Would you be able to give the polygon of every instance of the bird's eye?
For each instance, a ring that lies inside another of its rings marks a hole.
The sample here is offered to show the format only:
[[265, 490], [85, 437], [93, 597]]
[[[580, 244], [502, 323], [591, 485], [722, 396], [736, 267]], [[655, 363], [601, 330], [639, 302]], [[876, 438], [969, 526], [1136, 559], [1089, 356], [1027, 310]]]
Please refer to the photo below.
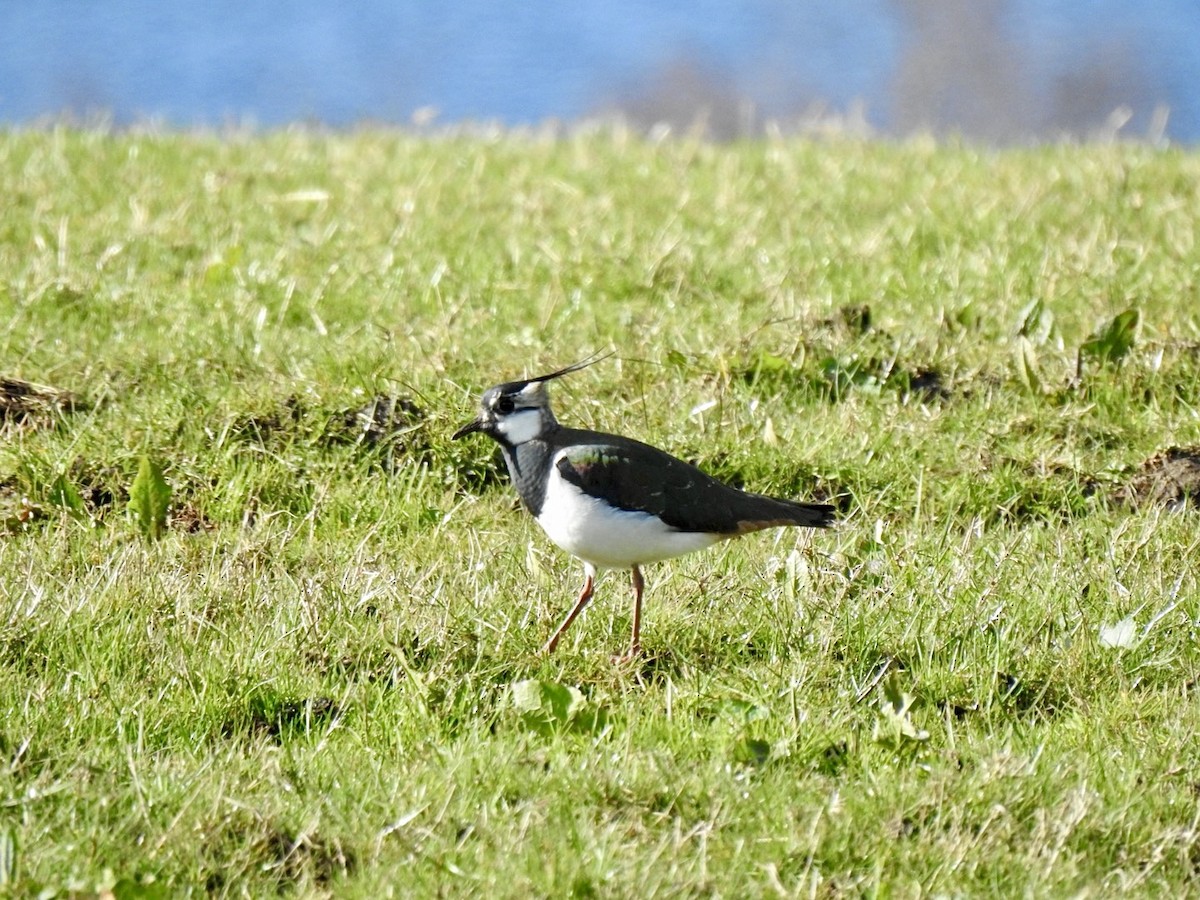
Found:
[[498, 412], [506, 415], [512, 413], [515, 408], [515, 403], [511, 397], [502, 397], [496, 401], [495, 407]]

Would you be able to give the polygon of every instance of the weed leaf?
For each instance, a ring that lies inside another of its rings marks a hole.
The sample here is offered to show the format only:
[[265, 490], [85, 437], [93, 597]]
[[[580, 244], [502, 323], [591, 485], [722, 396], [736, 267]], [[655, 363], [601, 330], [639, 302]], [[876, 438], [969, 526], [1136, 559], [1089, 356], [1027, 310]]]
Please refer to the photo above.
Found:
[[1137, 330], [1140, 320], [1140, 312], [1135, 309], [1129, 309], [1119, 314], [1099, 327], [1090, 339], [1081, 345], [1079, 354], [1083, 357], [1090, 357], [1106, 364], [1116, 364], [1121, 362], [1135, 344]]
[[138, 473], [130, 489], [130, 497], [128, 506], [142, 535], [148, 539], [160, 538], [166, 527], [167, 515], [171, 494], [171, 490], [164, 477], [161, 467], [147, 456], [142, 456]]
[[947, 323], [952, 329], [973, 330], [979, 327], [982, 316], [974, 301], [968, 301], [950, 315]]
[[666, 363], [675, 368], [681, 370], [685, 370], [688, 366], [688, 361], [686, 356], [680, 350], [672, 349], [666, 353]]
[[770, 714], [770, 710], [746, 700], [737, 698], [728, 698], [721, 702], [721, 709], [732, 718], [746, 723], [768, 718]]
[[1018, 336], [1026, 339], [1033, 344], [1041, 345], [1046, 343], [1054, 332], [1054, 317], [1052, 311], [1046, 308], [1042, 300], [1038, 299], [1033, 301], [1024, 308], [1019, 315], [1021, 320], [1018, 329]]
[[1018, 379], [1028, 392], [1035, 394], [1041, 393], [1041, 381], [1038, 371], [1036, 357], [1033, 342], [1027, 337], [1021, 334], [1014, 343], [1014, 360]]
[[881, 709], [890, 714], [898, 716], [906, 716], [915, 698], [903, 691], [897, 678], [893, 675], [885, 680], [882, 685], [882, 692]]
[[873, 738], [877, 743], [894, 751], [905, 749], [914, 749], [927, 741], [930, 737], [929, 732], [919, 728], [909, 717], [915, 698], [902, 690], [897, 678], [893, 675], [882, 684], [879, 706], [880, 714], [876, 721], [873, 731]]
[[602, 730], [608, 723], [607, 710], [603, 707], [590, 705], [578, 688], [547, 680], [529, 679], [513, 684], [511, 690], [512, 702], [526, 728], [545, 735], [566, 731], [580, 733], [592, 733]]
[[63, 474], [59, 474], [51, 484], [47, 498], [50, 504], [66, 511], [76, 518], [84, 518], [87, 514], [86, 506], [82, 496], [74, 485]]
[[735, 764], [744, 767], [760, 767], [770, 760], [772, 746], [765, 740], [743, 736], [735, 745], [733, 749], [733, 760]]

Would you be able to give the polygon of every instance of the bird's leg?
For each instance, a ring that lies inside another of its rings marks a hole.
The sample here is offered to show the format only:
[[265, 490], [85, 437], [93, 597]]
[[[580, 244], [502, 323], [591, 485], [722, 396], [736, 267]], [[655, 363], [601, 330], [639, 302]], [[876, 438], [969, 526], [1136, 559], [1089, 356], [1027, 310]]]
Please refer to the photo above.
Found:
[[634, 609], [633, 613], [631, 646], [626, 657], [627, 660], [632, 660], [640, 654], [640, 633], [642, 600], [644, 585], [644, 581], [638, 565], [633, 565], [631, 578], [634, 598]]
[[585, 581], [575, 605], [546, 644], [543, 651], [547, 654], [553, 653], [559, 641], [575, 619], [589, 603], [593, 596], [596, 571], [591, 565], [585, 565]]

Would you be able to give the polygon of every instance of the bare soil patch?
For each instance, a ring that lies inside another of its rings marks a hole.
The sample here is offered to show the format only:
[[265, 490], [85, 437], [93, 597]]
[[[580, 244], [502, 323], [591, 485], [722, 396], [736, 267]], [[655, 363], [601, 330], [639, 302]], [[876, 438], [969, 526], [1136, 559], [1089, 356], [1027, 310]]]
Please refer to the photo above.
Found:
[[1171, 447], [1152, 456], [1143, 462], [1132, 478], [1115, 492], [1114, 497], [1118, 502], [1136, 506], [1147, 504], [1162, 504], [1172, 508], [1182, 508], [1188, 506], [1200, 507], [1200, 447], [1181, 448]]
[[0, 377], [0, 429], [9, 427], [31, 429], [52, 427], [62, 414], [72, 412], [81, 407], [80, 402], [72, 393], [49, 386], [35, 384], [14, 378]]

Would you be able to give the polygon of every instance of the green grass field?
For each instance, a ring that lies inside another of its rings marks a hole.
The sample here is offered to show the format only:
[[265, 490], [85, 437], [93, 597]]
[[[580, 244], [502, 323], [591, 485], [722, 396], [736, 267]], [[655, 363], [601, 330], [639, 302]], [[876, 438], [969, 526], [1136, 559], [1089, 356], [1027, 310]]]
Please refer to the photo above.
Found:
[[[1200, 597], [1195, 465], [1185, 451], [1200, 442], [1200, 154], [1132, 145], [1045, 147], [995, 152], [950, 145], [794, 139], [716, 146], [679, 139], [654, 144], [620, 131], [412, 137], [390, 132], [157, 135], [58, 130], [0, 135], [0, 379], [0, 442], [0, 896], [481, 896], [1175, 896], [1200, 891]], [[519, 509], [486, 439], [449, 442], [488, 385], [564, 365], [606, 348], [617, 356], [554, 385], [559, 420], [638, 436], [755, 491], [838, 503], [843, 519], [831, 533], [766, 532], [649, 569], [643, 661], [621, 667], [631, 614], [627, 573], [608, 573], [593, 605], [552, 658], [538, 650], [576, 592], [581, 572]]]

